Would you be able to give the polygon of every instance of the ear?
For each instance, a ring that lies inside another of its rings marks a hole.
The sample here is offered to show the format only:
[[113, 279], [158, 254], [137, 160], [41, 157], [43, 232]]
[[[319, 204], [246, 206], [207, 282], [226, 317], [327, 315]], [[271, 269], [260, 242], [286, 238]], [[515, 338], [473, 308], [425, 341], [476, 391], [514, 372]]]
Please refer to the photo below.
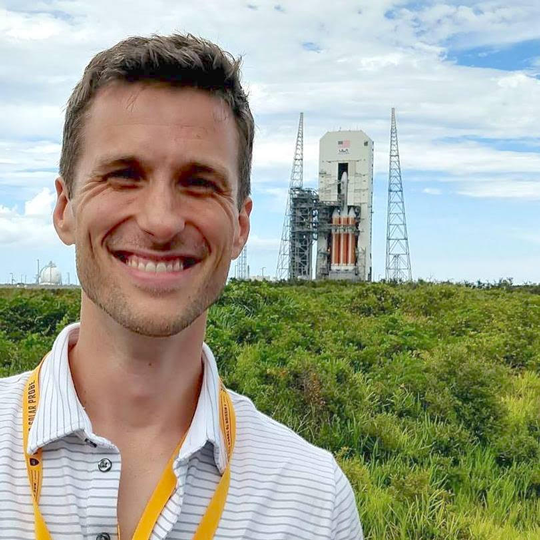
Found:
[[75, 220], [72, 203], [64, 180], [62, 177], [58, 177], [55, 182], [55, 185], [57, 196], [56, 204], [53, 213], [53, 221], [57, 234], [64, 244], [71, 245], [75, 243]]
[[248, 238], [250, 230], [250, 216], [253, 204], [251, 197], [247, 197], [243, 203], [238, 216], [238, 225], [239, 225], [233, 245], [232, 250], [232, 258], [235, 259], [239, 256]]

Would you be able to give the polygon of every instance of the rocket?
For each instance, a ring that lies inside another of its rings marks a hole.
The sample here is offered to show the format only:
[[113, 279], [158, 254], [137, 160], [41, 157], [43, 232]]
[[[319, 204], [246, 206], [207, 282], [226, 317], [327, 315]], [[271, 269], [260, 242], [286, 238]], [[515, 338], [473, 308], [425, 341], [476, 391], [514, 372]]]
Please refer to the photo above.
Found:
[[344, 172], [340, 180], [341, 188], [341, 192], [344, 196], [341, 209], [335, 208], [332, 214], [332, 239], [331, 262], [331, 269], [336, 270], [350, 270], [354, 268], [355, 262], [355, 242], [356, 240], [354, 231], [355, 219], [354, 208], [348, 208], [347, 200], [348, 196], [348, 177], [347, 172]]
[[347, 172], [344, 172], [340, 180], [341, 186], [341, 192], [344, 196], [343, 199], [343, 204], [340, 212], [341, 216], [341, 234], [340, 249], [341, 253], [340, 260], [340, 265], [344, 266], [348, 265], [349, 247], [349, 235], [345, 231], [348, 224], [348, 213], [347, 209], [348, 189], [348, 176]]

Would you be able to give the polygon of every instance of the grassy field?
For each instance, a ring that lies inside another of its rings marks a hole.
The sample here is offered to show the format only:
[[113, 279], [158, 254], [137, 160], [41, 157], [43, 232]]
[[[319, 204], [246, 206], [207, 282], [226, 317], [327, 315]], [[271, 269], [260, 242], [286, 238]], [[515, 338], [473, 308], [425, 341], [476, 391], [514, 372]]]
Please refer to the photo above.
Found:
[[[233, 281], [212, 310], [206, 339], [215, 352], [226, 385], [252, 398], [259, 409], [294, 429], [307, 439], [334, 452], [354, 487], [367, 540], [376, 540], [473, 540], [539, 540], [540, 534], [540, 287], [516, 288], [507, 283], [492, 288], [426, 283], [413, 285], [314, 283], [291, 285]], [[0, 376], [4, 376], [32, 368], [49, 348], [59, 328], [78, 317], [78, 291], [26, 291], [0, 290]]]

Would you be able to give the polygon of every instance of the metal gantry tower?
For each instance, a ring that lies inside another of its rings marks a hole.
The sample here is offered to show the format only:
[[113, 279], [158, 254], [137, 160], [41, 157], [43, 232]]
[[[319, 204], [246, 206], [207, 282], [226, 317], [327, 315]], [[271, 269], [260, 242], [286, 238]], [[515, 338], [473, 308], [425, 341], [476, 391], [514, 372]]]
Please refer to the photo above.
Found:
[[247, 243], [242, 250], [238, 258], [236, 266], [236, 278], [240, 280], [245, 280], [249, 279], [248, 271], [247, 256]]
[[300, 114], [297, 137], [288, 193], [281, 240], [276, 273], [276, 278], [279, 280], [294, 279], [298, 277], [298, 269], [295, 264], [297, 247], [295, 243], [294, 235], [297, 231], [294, 209], [295, 203], [295, 193], [303, 188], [303, 113]]
[[391, 122], [389, 176], [388, 199], [387, 232], [386, 255], [386, 280], [399, 281], [412, 281], [412, 276], [406, 219], [399, 153], [395, 109], [392, 107]]
[[290, 220], [290, 279], [312, 280], [313, 255], [313, 241], [316, 234], [316, 219], [318, 203], [318, 196], [315, 190], [306, 188], [295, 188], [291, 189]]

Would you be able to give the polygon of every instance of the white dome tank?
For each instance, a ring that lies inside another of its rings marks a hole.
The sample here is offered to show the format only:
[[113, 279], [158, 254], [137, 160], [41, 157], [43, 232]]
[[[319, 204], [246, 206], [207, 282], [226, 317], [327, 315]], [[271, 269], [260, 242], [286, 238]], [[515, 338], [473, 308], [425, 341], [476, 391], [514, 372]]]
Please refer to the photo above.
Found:
[[60, 271], [56, 265], [52, 261], [40, 271], [39, 280], [39, 285], [62, 285], [62, 276]]

